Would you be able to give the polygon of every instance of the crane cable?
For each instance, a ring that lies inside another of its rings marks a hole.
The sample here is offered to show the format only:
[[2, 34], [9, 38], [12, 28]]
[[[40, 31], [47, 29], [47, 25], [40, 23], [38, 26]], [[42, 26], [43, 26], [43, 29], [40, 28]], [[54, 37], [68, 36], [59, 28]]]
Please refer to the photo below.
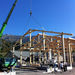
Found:
[[32, 16], [32, 0], [30, 0], [30, 16]]
[[29, 24], [32, 14], [32, 0], [30, 0], [30, 13], [28, 14], [30, 14], [26, 22], [25, 27], [26, 25], [28, 29], [30, 27]]
[[[36, 19], [32, 14], [32, 0], [30, 0], [30, 13], [28, 14], [30, 14], [26, 24], [25, 24], [29, 29], [30, 26], [29, 24], [31, 17], [35, 23], [39, 25], [37, 26], [42, 29], [42, 26]], [[36, 26], [36, 25], [35, 24], [35, 26]]]

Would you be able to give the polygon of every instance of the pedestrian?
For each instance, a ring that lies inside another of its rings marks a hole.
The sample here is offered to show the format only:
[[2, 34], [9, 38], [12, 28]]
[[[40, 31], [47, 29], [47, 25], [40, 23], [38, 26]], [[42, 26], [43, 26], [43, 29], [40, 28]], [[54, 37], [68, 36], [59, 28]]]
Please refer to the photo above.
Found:
[[67, 70], [67, 62], [64, 62], [64, 72], [68, 71]]
[[63, 72], [64, 66], [64, 65], [63, 61], [61, 61], [60, 66], [60, 67]]

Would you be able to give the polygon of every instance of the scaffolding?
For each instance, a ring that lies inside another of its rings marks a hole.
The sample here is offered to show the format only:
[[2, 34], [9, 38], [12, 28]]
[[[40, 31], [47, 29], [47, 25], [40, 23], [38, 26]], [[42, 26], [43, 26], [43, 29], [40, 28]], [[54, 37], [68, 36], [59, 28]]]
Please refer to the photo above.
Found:
[[[14, 46], [14, 48], [17, 44], [18, 43], [20, 42], [20, 48], [21, 54], [20, 61], [22, 65], [22, 51], [25, 50], [29, 50], [30, 52], [30, 64], [33, 65], [38, 65], [39, 64], [40, 65], [42, 63], [47, 64], [48, 61], [53, 59], [53, 58], [57, 57], [57, 62], [60, 63], [62, 61], [66, 62], [70, 64], [71, 67], [72, 65], [72, 50], [75, 49], [75, 40], [67, 38], [64, 38], [64, 35], [71, 35], [72, 37], [72, 34], [60, 32], [47, 31], [41, 30], [33, 30], [29, 29], [20, 39], [21, 40], [18, 40]], [[29, 34], [29, 41], [24, 43], [22, 43], [22, 39], [27, 35]], [[38, 34], [36, 36], [32, 37], [32, 33], [35, 32]], [[36, 62], [35, 60], [35, 56], [36, 58], [35, 53], [37, 53], [38, 60]], [[49, 34], [49, 33], [56, 34], [58, 34], [53, 36], [49, 35]], [[41, 32], [41, 34], [37, 33], [40, 32]]]

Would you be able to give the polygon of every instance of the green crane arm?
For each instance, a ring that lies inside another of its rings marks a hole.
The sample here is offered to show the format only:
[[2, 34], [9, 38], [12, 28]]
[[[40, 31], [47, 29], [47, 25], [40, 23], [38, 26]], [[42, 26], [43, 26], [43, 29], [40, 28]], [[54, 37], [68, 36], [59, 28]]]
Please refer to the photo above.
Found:
[[17, 0], [15, 0], [15, 1], [7, 17], [3, 24], [1, 29], [0, 32], [0, 38], [1, 38], [4, 30], [6, 26], [11, 15], [15, 6], [16, 6]]

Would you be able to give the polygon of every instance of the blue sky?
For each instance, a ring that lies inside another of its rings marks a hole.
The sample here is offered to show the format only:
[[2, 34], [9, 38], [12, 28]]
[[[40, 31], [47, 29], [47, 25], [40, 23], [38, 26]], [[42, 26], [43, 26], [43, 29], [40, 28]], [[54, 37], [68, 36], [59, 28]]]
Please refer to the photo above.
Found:
[[[32, 0], [32, 17], [29, 16], [30, 8], [31, 8], [30, 3], [31, 5], [30, 0], [18, 0], [18, 2], [11, 16], [5, 29], [3, 34], [9, 34], [18, 35], [22, 35], [29, 29], [40, 29], [40, 30], [44, 29], [50, 31], [62, 32], [69, 33], [73, 33], [75, 36], [75, 0]], [[2, 24], [5, 20], [15, 0], [0, 0], [0, 29], [2, 25]], [[28, 21], [29, 19], [29, 23]]]

